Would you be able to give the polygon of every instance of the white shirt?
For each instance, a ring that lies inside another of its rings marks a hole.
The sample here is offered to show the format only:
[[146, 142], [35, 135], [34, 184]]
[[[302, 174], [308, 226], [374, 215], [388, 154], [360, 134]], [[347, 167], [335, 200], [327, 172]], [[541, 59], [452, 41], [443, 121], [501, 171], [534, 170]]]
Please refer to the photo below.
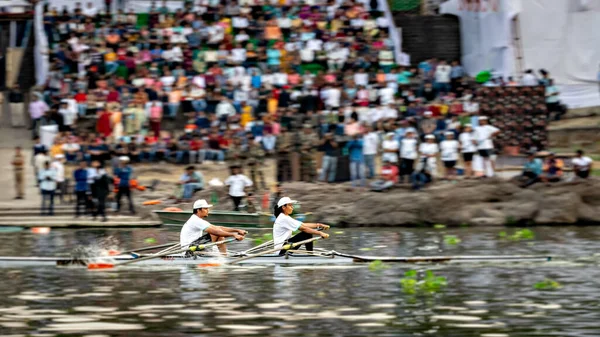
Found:
[[472, 102], [468, 101], [463, 104], [463, 109], [465, 112], [472, 113], [479, 111], [479, 104], [476, 102]]
[[327, 90], [327, 92], [326, 105], [332, 107], [339, 107], [340, 105], [341, 92], [340, 89], [336, 88], [331, 88]]
[[300, 57], [302, 61], [307, 62], [312, 62], [314, 59], [314, 50], [306, 48], [300, 50]]
[[[56, 172], [54, 169], [50, 168], [51, 169], [44, 169], [40, 170], [38, 174], [38, 178], [40, 181], [40, 189], [43, 190], [48, 191], [52, 191], [56, 190]], [[51, 180], [47, 180], [47, 178], [51, 178]]]
[[67, 108], [65, 109], [60, 108], [58, 112], [63, 116], [63, 121], [64, 125], [70, 126], [73, 125], [74, 122], [76, 118], [77, 112], [73, 112], [72, 110]]
[[281, 213], [276, 219], [273, 228], [273, 233], [274, 249], [281, 249], [285, 241], [289, 239], [294, 231], [298, 230], [303, 223], [283, 213]]
[[401, 158], [406, 159], [415, 160], [417, 157], [417, 144], [418, 142], [416, 138], [403, 138], [401, 142], [401, 149], [400, 154]]
[[183, 226], [180, 233], [180, 244], [183, 248], [187, 246], [198, 239], [203, 236], [204, 232], [211, 224], [194, 214], [186, 222]]
[[62, 150], [66, 152], [79, 151], [80, 149], [80, 145], [76, 143], [66, 143], [62, 145]]
[[246, 176], [242, 174], [236, 174], [238, 175], [233, 175], [226, 179], [225, 184], [229, 186], [229, 195], [235, 197], [242, 197], [246, 195], [245, 190], [244, 192], [245, 187], [252, 186], [252, 181]]
[[323, 45], [323, 41], [319, 39], [312, 39], [308, 41], [307, 40], [306, 47], [308, 49], [310, 49], [314, 51], [321, 50]]
[[473, 134], [471, 133], [464, 132], [459, 135], [459, 140], [461, 144], [461, 152], [464, 153], [472, 153], [476, 152], [477, 148], [473, 141], [474, 139]]
[[457, 140], [451, 139], [453, 140], [445, 140], [440, 143], [441, 155], [442, 162], [443, 161], [457, 161], [458, 159], [458, 153], [459, 143]]
[[394, 140], [385, 140], [382, 142], [382, 146], [383, 150], [395, 150], [395, 152], [384, 152], [382, 156], [382, 160], [384, 161], [388, 161], [392, 163], [397, 163], [398, 161], [398, 153], [399, 146], [398, 141]]
[[363, 154], [366, 155], [376, 155], [377, 153], [379, 142], [379, 137], [377, 133], [375, 132], [370, 132], [364, 136], [363, 139]]
[[525, 74], [522, 79], [522, 84], [525, 86], [534, 86], [538, 85], [538, 81], [534, 74]]
[[379, 92], [378, 92], [380, 99], [381, 104], [386, 105], [390, 103], [393, 103], [394, 99], [394, 93], [395, 93], [393, 89], [388, 87], [386, 87], [379, 89]]
[[584, 156], [580, 157], [582, 158], [577, 158], [577, 157], [572, 159], [572, 164], [580, 170], [583, 171], [588, 171], [590, 168], [593, 161], [590, 157]]
[[438, 153], [439, 151], [438, 144], [434, 143], [421, 143], [419, 147], [419, 152], [421, 153], [422, 157], [423, 158], [424, 158], [428, 155], [433, 155]]
[[44, 169], [44, 163], [50, 161], [49, 155], [48, 157], [47, 155], [40, 153], [38, 153], [34, 158], [34, 165], [37, 170], [40, 171]]
[[236, 63], [240, 63], [245, 61], [247, 56], [246, 49], [240, 48], [236, 48], [231, 50], [231, 60]]
[[51, 164], [51, 168], [55, 170], [56, 174], [55, 178], [56, 182], [64, 182], [65, 180], [65, 171], [64, 166], [61, 162], [55, 161]]
[[489, 125], [478, 126], [480, 127], [475, 128], [475, 138], [477, 141], [477, 148], [482, 150], [493, 149], [493, 143], [491, 138], [493, 133], [500, 131], [499, 129], [495, 127], [488, 124]]
[[436, 82], [441, 83], [449, 83], [450, 81], [451, 70], [451, 66], [447, 65], [438, 65], [436, 69], [435, 76]]
[[356, 85], [365, 86], [367, 86], [368, 82], [368, 73], [355, 73], [354, 76], [354, 81]]

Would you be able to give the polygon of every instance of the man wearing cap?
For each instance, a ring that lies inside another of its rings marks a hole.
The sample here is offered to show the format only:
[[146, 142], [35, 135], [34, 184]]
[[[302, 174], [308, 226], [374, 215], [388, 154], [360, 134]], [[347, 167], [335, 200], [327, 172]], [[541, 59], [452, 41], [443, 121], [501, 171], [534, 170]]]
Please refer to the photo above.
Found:
[[[212, 242], [222, 241], [226, 237], [234, 237], [235, 239], [240, 241], [244, 239], [244, 236], [247, 232], [243, 230], [211, 225], [208, 221], [204, 220], [209, 214], [209, 209], [214, 206], [208, 203], [203, 199], [199, 199], [193, 205], [193, 214], [183, 226], [180, 233], [180, 243], [181, 247], [185, 247]], [[217, 246], [219, 250], [222, 254], [227, 254], [227, 249], [224, 243]]]
[[117, 212], [119, 212], [121, 207], [121, 198], [125, 195], [127, 198], [129, 203], [129, 207], [131, 214], [135, 214], [135, 211], [131, 195], [130, 188], [130, 181], [132, 177], [133, 173], [133, 169], [129, 165], [129, 158], [126, 156], [120, 156], [119, 159], [119, 167], [114, 170], [114, 175], [119, 178], [118, 191], [116, 196], [117, 208]]
[[479, 119], [480, 126], [476, 127], [474, 132], [475, 138], [477, 142], [477, 147], [479, 154], [483, 160], [483, 168], [484, 176], [486, 176], [488, 171], [488, 164], [490, 167], [492, 177], [494, 174], [494, 165], [490, 158], [493, 153], [493, 148], [494, 148], [492, 139], [500, 133], [500, 129], [488, 124], [488, 120], [487, 116], [480, 116]]
[[[328, 238], [330, 235], [317, 230], [320, 228], [326, 230], [330, 228], [328, 225], [317, 223], [303, 223], [291, 217], [293, 210], [293, 205], [298, 202], [288, 197], [283, 197], [278, 202], [274, 212], [276, 219], [273, 228], [273, 242], [275, 249], [281, 249], [285, 242], [291, 243], [303, 241], [312, 238], [313, 235], [319, 235], [323, 238]], [[305, 245], [307, 251], [313, 251], [313, 243], [310, 242]], [[300, 229], [301, 232], [292, 237], [292, 232]], [[285, 251], [281, 250], [280, 255], [285, 254]]]

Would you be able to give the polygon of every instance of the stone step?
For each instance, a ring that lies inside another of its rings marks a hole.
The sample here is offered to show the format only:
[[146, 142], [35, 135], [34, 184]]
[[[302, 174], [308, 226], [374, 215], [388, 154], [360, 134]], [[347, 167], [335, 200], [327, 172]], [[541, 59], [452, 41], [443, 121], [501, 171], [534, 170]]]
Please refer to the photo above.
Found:
[[[12, 216], [0, 217], [0, 221], [6, 223], [6, 222], [17, 221], [25, 222], [30, 221], [46, 220], [51, 218], [53, 222], [54, 221], [60, 221], [67, 222], [76, 221], [84, 221], [94, 219], [89, 216], [81, 216], [77, 218], [73, 216], [67, 215], [60, 215], [56, 214], [52, 216], [42, 216], [41, 217], [39, 213], [35, 214], [29, 213], [22, 216]], [[118, 221], [140, 221], [143, 219], [138, 216], [124, 215], [111, 215], [109, 212], [108, 216], [111, 220]]]
[[83, 228], [86, 227], [149, 227], [159, 226], [162, 224], [158, 221], [152, 220], [126, 219], [112, 218], [110, 216], [108, 222], [102, 222], [98, 220], [95, 221], [90, 218], [83, 218], [75, 219], [71, 217], [67, 220], [58, 217], [47, 216], [35, 218], [34, 220], [5, 221], [4, 219], [0, 219], [0, 226], [17, 227], [49, 227], [56, 228], [79, 227]]

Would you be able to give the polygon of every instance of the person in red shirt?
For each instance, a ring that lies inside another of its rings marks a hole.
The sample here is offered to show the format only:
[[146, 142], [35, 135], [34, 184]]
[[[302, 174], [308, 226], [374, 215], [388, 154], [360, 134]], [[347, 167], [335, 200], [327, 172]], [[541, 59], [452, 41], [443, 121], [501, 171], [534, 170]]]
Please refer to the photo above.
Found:
[[85, 91], [86, 90], [81, 89], [74, 97], [74, 99], [77, 103], [78, 110], [79, 116], [85, 116], [87, 111], [87, 95]]
[[200, 137], [196, 135], [192, 137], [194, 138], [190, 141], [190, 163], [202, 163], [204, 159], [205, 155], [204, 143]]
[[375, 181], [370, 184], [372, 191], [381, 192], [389, 189], [395, 185], [398, 181], [399, 174], [398, 167], [390, 162], [386, 160], [381, 168], [380, 179]]
[[120, 103], [120, 95], [118, 91], [113, 87], [111, 87], [110, 86], [108, 95], [105, 101], [109, 103], [114, 102]]

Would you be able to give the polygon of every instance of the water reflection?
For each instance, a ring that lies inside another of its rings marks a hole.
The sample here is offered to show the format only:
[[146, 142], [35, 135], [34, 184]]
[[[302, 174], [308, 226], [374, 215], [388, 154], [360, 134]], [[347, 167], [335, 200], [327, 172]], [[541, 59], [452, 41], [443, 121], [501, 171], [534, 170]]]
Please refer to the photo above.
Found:
[[[600, 316], [597, 284], [600, 274], [596, 257], [577, 262], [573, 259], [549, 263], [413, 266], [397, 265], [375, 272], [362, 265], [345, 267], [264, 266], [221, 268], [169, 267], [135, 267], [104, 272], [91, 272], [82, 269], [30, 268], [1, 270], [3, 282], [0, 288], [0, 335], [26, 334], [104, 334], [112, 336], [200, 335], [221, 336], [240, 335], [283, 336], [598, 336]], [[450, 229], [344, 230], [344, 235], [334, 235], [334, 239], [319, 242], [320, 247], [371, 255], [427, 255], [450, 254], [486, 255], [505, 254], [546, 254], [568, 256], [591, 256], [599, 247], [600, 230], [592, 227], [535, 228], [536, 239], [530, 243], [498, 240], [499, 229]], [[144, 246], [147, 238], [153, 237], [160, 243], [176, 240], [179, 233], [160, 229], [129, 230], [56, 230], [45, 236], [36, 236], [26, 231], [0, 234], [3, 244], [0, 248], [0, 255], [43, 255], [66, 254], [76, 245], [88, 245], [108, 236], [118, 239], [125, 248]], [[445, 276], [449, 284], [445, 291], [434, 294], [406, 294], [398, 282], [410, 268], [435, 270], [435, 274]], [[564, 287], [556, 291], [535, 290], [533, 284], [547, 278], [560, 282]], [[444, 235], [454, 235], [463, 240], [457, 245], [445, 245]], [[248, 249], [252, 242], [242, 242], [238, 249]], [[430, 245], [436, 249], [422, 250]], [[368, 252], [360, 248], [374, 248]]]

